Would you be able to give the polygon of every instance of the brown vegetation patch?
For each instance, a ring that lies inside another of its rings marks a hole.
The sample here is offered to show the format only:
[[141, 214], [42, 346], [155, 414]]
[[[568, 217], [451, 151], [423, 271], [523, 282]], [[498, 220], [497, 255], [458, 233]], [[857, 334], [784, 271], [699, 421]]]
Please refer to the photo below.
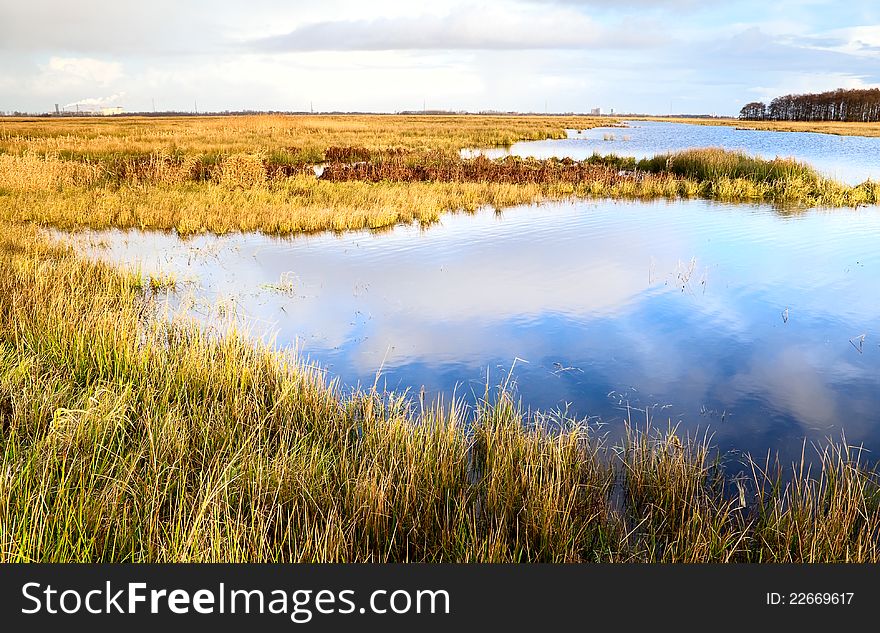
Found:
[[482, 155], [472, 159], [458, 158], [439, 153], [413, 155], [399, 152], [389, 152], [375, 160], [352, 163], [334, 162], [325, 167], [320, 179], [335, 182], [344, 181], [389, 182], [485, 182], [515, 184], [535, 184], [596, 182], [608, 185], [635, 178], [635, 172], [626, 172], [614, 167], [566, 158], [541, 160], [520, 158], [511, 156], [500, 160], [491, 160]]
[[333, 146], [326, 149], [324, 153], [325, 160], [329, 162], [340, 163], [349, 163], [370, 160], [372, 156], [371, 152], [365, 147], [351, 146]]

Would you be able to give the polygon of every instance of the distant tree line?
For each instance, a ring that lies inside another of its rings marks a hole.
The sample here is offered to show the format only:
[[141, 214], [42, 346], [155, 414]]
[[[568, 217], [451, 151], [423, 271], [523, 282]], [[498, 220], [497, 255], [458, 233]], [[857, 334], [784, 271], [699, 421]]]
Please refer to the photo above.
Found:
[[811, 94], [792, 94], [774, 98], [768, 106], [761, 102], [750, 102], [741, 109], [739, 118], [746, 120], [828, 121], [869, 122], [880, 122], [880, 89], [840, 89], [827, 92]]

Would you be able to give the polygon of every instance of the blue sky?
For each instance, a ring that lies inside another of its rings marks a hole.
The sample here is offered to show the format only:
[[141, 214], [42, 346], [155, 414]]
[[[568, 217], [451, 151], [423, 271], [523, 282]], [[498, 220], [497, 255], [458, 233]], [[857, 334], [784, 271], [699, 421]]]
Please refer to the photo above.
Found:
[[165, 0], [138, 3], [105, 1], [0, 0], [0, 110], [49, 111], [57, 103], [71, 108], [119, 105], [129, 110], [172, 109], [198, 110], [251, 109], [396, 111], [423, 107], [460, 110], [585, 111], [597, 106], [608, 112], [736, 114], [745, 102], [791, 92], [880, 86], [880, 2], [670, 0], [617, 2], [594, 0], [435, 0], [431, 2], [324, 0], [320, 2]]

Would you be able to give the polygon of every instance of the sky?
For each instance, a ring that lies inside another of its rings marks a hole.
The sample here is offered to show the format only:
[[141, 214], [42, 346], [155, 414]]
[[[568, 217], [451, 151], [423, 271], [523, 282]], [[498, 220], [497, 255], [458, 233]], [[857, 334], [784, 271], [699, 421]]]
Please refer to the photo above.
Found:
[[794, 92], [814, 92], [838, 88], [880, 87], [880, 4], [873, 0], [827, 1], [609, 0], [433, 0], [429, 2], [386, 0], [324, 0], [307, 2], [272, 0], [151, 0], [147, 2], [92, 0], [0, 0], [0, 111], [47, 112], [57, 103], [68, 109], [119, 106], [129, 111], [174, 110], [396, 111], [430, 109], [478, 111], [585, 112], [598, 106], [605, 113], [693, 113], [733, 115], [747, 102]]

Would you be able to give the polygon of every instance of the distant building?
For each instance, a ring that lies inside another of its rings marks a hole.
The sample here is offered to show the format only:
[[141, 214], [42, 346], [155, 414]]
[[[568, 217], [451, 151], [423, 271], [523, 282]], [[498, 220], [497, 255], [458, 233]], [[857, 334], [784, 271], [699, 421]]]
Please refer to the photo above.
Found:
[[597, 107], [596, 108], [592, 108], [589, 113], [593, 116], [600, 116], [601, 114], [601, 108]]

